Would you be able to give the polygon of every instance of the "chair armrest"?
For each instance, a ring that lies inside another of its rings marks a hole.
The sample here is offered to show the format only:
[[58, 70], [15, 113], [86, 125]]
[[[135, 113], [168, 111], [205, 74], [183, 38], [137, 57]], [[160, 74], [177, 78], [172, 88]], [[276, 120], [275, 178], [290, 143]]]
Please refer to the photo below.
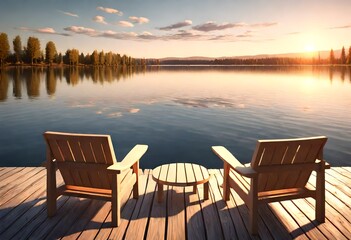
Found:
[[240, 163], [225, 147], [221, 146], [212, 146], [212, 149], [215, 154], [221, 159], [228, 164], [233, 169], [239, 174], [249, 178], [253, 177], [257, 175], [257, 172], [253, 169], [251, 167], [247, 167]]
[[119, 173], [126, 169], [130, 168], [137, 162], [138, 162], [145, 153], [147, 151], [148, 147], [147, 145], [140, 145], [138, 144], [127, 154], [121, 162], [118, 162], [112, 165], [107, 168], [108, 170], [115, 171], [118, 173]]

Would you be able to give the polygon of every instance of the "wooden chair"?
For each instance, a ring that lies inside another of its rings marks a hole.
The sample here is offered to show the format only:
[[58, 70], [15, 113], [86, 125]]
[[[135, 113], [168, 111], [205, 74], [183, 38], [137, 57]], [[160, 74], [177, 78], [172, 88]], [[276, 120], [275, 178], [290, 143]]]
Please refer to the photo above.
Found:
[[[251, 163], [243, 165], [223, 146], [213, 146], [212, 149], [216, 155], [224, 161], [223, 200], [229, 200], [230, 188], [234, 189], [247, 205], [249, 209], [249, 230], [251, 234], [257, 234], [257, 230], [258, 204], [291, 199], [312, 197], [316, 200], [315, 212], [316, 220], [323, 223], [325, 219], [325, 170], [331, 166], [323, 160], [323, 148], [327, 140], [323, 135], [319, 137], [288, 139], [266, 140], [259, 140], [253, 155]], [[306, 186], [312, 171], [316, 171], [316, 189], [311, 189]]]
[[[117, 162], [110, 135], [80, 134], [53, 132], [46, 132], [43, 134], [46, 141], [47, 147], [47, 210], [49, 218], [56, 214], [56, 200], [60, 195], [64, 195], [104, 200], [111, 201], [112, 215], [112, 226], [119, 226], [120, 220], [121, 196], [130, 192], [133, 188], [133, 198], [138, 198], [139, 193], [138, 182], [139, 160], [147, 150], [148, 145], [136, 145], [125, 157], [121, 162]], [[57, 187], [56, 182], [56, 171], [58, 168], [64, 181], [64, 185]]]

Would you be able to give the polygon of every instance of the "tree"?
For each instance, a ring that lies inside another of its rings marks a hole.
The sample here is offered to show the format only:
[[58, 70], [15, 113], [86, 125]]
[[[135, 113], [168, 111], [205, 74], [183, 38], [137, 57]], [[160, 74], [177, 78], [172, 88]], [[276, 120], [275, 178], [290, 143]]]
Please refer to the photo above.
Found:
[[94, 50], [94, 51], [91, 56], [91, 61], [93, 65], [98, 65], [99, 63], [99, 55], [97, 51], [98, 50]]
[[107, 53], [105, 57], [105, 62], [107, 66], [111, 66], [113, 61], [113, 54], [111, 51]]
[[350, 45], [349, 49], [347, 61], [347, 64], [351, 64], [351, 47]]
[[331, 49], [330, 54], [329, 61], [330, 59], [330, 64], [334, 64], [335, 62], [335, 58], [333, 49]]
[[72, 49], [69, 54], [69, 60], [70, 64], [74, 65], [78, 65], [79, 61], [79, 51], [76, 49]]
[[85, 57], [83, 53], [82, 52], [79, 56], [79, 63], [83, 64], [87, 64], [85, 62]]
[[39, 39], [34, 37], [29, 37], [27, 41], [27, 45], [26, 52], [27, 50], [27, 55], [30, 59], [31, 60], [31, 64], [33, 64], [33, 61], [41, 57], [40, 44]]
[[57, 53], [55, 44], [51, 41], [50, 41], [46, 44], [45, 53], [45, 58], [47, 63], [52, 64], [53, 61], [55, 60]]
[[3, 61], [8, 57], [10, 49], [10, 47], [7, 34], [5, 33], [1, 33], [0, 36], [0, 63], [1, 67], [3, 65]]
[[22, 45], [20, 36], [17, 35], [13, 41], [13, 47], [15, 54], [17, 63], [18, 62], [22, 61], [21, 60], [22, 50]]
[[103, 51], [101, 51], [99, 55], [99, 61], [101, 65], [104, 65], [105, 63], [105, 55]]
[[341, 52], [340, 63], [342, 64], [346, 64], [346, 55], [344, 45]]

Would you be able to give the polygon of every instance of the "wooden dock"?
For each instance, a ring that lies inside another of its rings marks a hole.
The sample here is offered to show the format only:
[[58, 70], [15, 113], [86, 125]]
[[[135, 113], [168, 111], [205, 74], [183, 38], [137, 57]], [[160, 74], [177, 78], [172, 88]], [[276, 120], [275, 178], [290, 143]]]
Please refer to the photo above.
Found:
[[[209, 170], [211, 175], [209, 200], [203, 201], [203, 193], [201, 185], [197, 194], [192, 193], [192, 187], [168, 187], [162, 203], [157, 203], [156, 185], [152, 178], [150, 170], [144, 170], [141, 176], [140, 195], [138, 201], [127, 195], [123, 201], [125, 203], [122, 209], [122, 224], [116, 228], [111, 228], [110, 203], [96, 200], [84, 199], [63, 196], [59, 198], [57, 215], [52, 218], [47, 218], [46, 207], [46, 169], [41, 167], [18, 167], [14, 168], [2, 167], [0, 171], [0, 239], [117, 239], [256, 239], [351, 239], [351, 167], [334, 167], [326, 172], [326, 223], [318, 224], [314, 219], [314, 199], [303, 199], [273, 203], [259, 207], [259, 236], [251, 236], [248, 232], [248, 210], [236, 193], [232, 191], [230, 201], [226, 202], [222, 201], [222, 171], [218, 169]], [[309, 181], [314, 186], [315, 178], [314, 174]]]

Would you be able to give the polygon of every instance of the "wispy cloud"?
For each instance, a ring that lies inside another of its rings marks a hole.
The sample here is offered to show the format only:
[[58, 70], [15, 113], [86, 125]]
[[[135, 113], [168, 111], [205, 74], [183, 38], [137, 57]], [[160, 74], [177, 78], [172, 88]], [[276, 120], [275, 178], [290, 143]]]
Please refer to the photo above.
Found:
[[149, 21], [149, 19], [144, 17], [142, 17], [130, 16], [129, 18], [132, 23], [136, 23], [141, 24], [148, 23]]
[[37, 29], [37, 32], [41, 33], [56, 34], [56, 32], [53, 28], [47, 27], [45, 28], [41, 28]]
[[246, 25], [245, 23], [228, 23], [216, 24], [215, 22], [211, 21], [210, 21], [203, 24], [197, 25], [193, 27], [194, 30], [206, 32], [214, 31], [223, 30], [231, 28], [247, 26]]
[[212, 21], [210, 21], [203, 24], [197, 25], [193, 27], [194, 30], [206, 32], [214, 31], [218, 31], [227, 29], [244, 27], [255, 28], [262, 28], [274, 26], [278, 24], [279, 23], [273, 22], [267, 22], [248, 24], [243, 22], [233, 23], [224, 23], [218, 24]]
[[117, 9], [112, 8], [108, 8], [100, 6], [96, 8], [98, 9], [96, 10], [98, 10], [108, 13], [112, 14], [116, 14], [120, 16], [124, 15], [123, 14], [123, 12], [122, 12]]
[[94, 29], [90, 28], [88, 28], [80, 26], [72, 26], [64, 28], [65, 31], [68, 31], [73, 33], [86, 35], [91, 36], [95, 36], [99, 34], [99, 32]]
[[131, 22], [125, 21], [120, 21], [116, 24], [122, 27], [133, 27], [134, 26]]
[[140, 41], [149, 41], [153, 40], [168, 41], [176, 40], [183, 41], [229, 41], [233, 42], [242, 41], [258, 42], [271, 40], [258, 37], [252, 34], [254, 32], [249, 30], [237, 35], [229, 34], [221, 34], [221, 35], [198, 31], [192, 30], [193, 29], [185, 30], [181, 29], [177, 31], [168, 32], [168, 34], [155, 35], [151, 32], [145, 31], [141, 33], [131, 32], [120, 32], [111, 30], [103, 31], [98, 31], [94, 29], [78, 26], [70, 26], [63, 29], [72, 33], [81, 34], [93, 37], [99, 37], [115, 39], [123, 40]]
[[331, 27], [328, 29], [346, 29], [351, 28], [351, 24], [349, 25], [337, 26]]
[[36, 33], [45, 34], [59, 35], [64, 36], [71, 36], [71, 35], [66, 33], [62, 33], [56, 32], [53, 28], [49, 27], [34, 29], [35, 28], [21, 27], [17, 27], [19, 28], [14, 28], [19, 30], [22, 31], [27, 31]]
[[247, 31], [241, 34], [236, 35], [237, 38], [246, 38], [253, 37], [252, 31]]
[[287, 35], [296, 35], [302, 33], [300, 32], [291, 32], [287, 33]]
[[78, 18], [79, 16], [76, 14], [71, 12], [67, 12], [59, 10], [58, 9], [59, 12], [68, 16], [74, 17]]
[[274, 26], [279, 24], [276, 22], [263, 22], [261, 23], [256, 23], [247, 25], [250, 27], [258, 28], [262, 28]]
[[167, 26], [158, 28], [160, 30], [167, 30], [167, 31], [169, 30], [176, 29], [192, 25], [192, 21], [190, 20], [187, 20], [180, 22]]
[[107, 22], [105, 21], [105, 17], [97, 15], [97, 17], [96, 15], [93, 19], [93, 21], [98, 23], [105, 24], [106, 26]]

